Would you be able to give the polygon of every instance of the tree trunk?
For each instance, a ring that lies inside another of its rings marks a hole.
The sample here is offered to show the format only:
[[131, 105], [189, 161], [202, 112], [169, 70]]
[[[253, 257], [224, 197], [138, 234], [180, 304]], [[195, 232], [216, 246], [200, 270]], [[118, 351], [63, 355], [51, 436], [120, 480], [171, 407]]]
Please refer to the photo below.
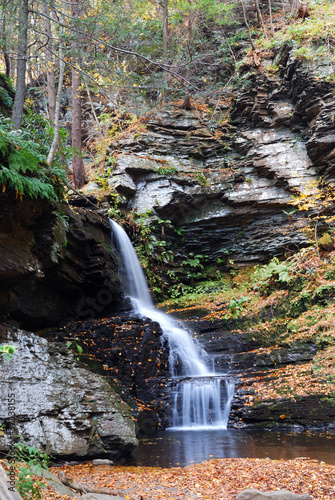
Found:
[[[56, 151], [58, 147], [59, 137], [59, 130], [60, 110], [60, 106], [61, 98], [63, 83], [63, 79], [65, 67], [65, 62], [63, 58], [62, 44], [62, 40], [60, 40], [59, 47], [59, 79], [58, 83], [57, 94], [55, 97], [55, 104], [53, 126], [54, 124], [54, 132], [52, 144], [49, 151], [47, 162], [50, 166], [52, 164], [54, 157]], [[63, 13], [65, 16], [65, 2], [63, 2]]]
[[187, 42], [190, 61], [188, 66], [187, 69], [186, 76], [187, 80], [190, 80], [191, 76], [191, 70], [192, 54], [193, 30], [193, 18], [191, 8], [191, 0], [187, 0], [190, 6], [187, 18], [187, 24], [188, 42]]
[[[54, 132], [53, 139], [48, 155], [47, 162], [50, 166], [53, 163], [54, 156], [59, 144], [59, 131], [60, 111], [60, 107], [61, 97], [63, 85], [63, 79], [65, 67], [65, 62], [63, 58], [63, 54], [62, 39], [64, 31], [64, 27], [61, 27], [60, 32], [60, 37], [58, 53], [59, 61], [59, 78], [57, 91], [57, 95], [55, 95], [55, 103], [53, 125], [54, 126], [53, 131]], [[65, 18], [66, 10], [66, 2], [63, 0], [62, 11], [63, 19]], [[50, 34], [51, 32], [51, 24], [50, 26]]]
[[[169, 35], [168, 24], [169, 17], [168, 10], [168, 0], [162, 0], [163, 16], [163, 43], [164, 63], [167, 64], [168, 62], [168, 39]], [[168, 93], [168, 75], [165, 71], [164, 78], [164, 88], [162, 93], [163, 97], [167, 95]]]
[[256, 9], [257, 13], [258, 20], [262, 27], [264, 35], [266, 39], [268, 38], [267, 35], [266, 30], [263, 19], [262, 14], [260, 9], [259, 0], [255, 0]]
[[49, 10], [47, 4], [45, 7], [45, 12], [48, 17], [45, 18], [45, 29], [48, 39], [46, 47], [47, 55], [47, 62], [46, 60], [47, 68], [47, 81], [48, 103], [49, 118], [54, 126], [55, 119], [56, 97], [55, 75], [54, 68], [54, 59], [52, 54], [53, 50], [51, 23], [49, 15]]
[[[75, 188], [81, 188], [85, 183], [84, 169], [81, 155], [82, 151], [81, 130], [81, 101], [80, 88], [81, 82], [80, 73], [72, 68], [72, 125], [71, 129], [72, 133], [72, 146], [74, 150], [72, 161], [73, 175], [73, 180]], [[77, 19], [79, 15], [79, 5], [78, 0], [74, 0], [72, 4], [72, 16]], [[77, 42], [73, 42], [73, 54], [77, 53], [78, 46]]]
[[8, 2], [8, 0], [3, 0], [2, 3], [2, 14], [0, 30], [1, 34], [0, 33], [1, 39], [1, 48], [3, 52], [4, 59], [5, 65], [5, 71], [6, 75], [9, 79], [11, 71], [11, 63], [10, 58], [7, 51], [7, 46], [6, 25], [6, 13]]
[[247, 18], [247, 16], [245, 7], [244, 0], [240, 0], [241, 5], [242, 7], [244, 22], [247, 29], [248, 33], [249, 40], [253, 51], [255, 50], [255, 46], [252, 39], [249, 24]]
[[169, 17], [168, 12], [168, 0], [164, 0], [162, 1], [163, 15], [163, 44], [164, 62], [167, 63], [168, 61], [168, 36], [169, 38], [168, 21]]
[[17, 66], [17, 70], [16, 91], [13, 108], [12, 119], [15, 128], [20, 130], [22, 123], [23, 112], [25, 97], [25, 80], [26, 74], [27, 52], [28, 21], [28, 0], [20, 0], [19, 9], [19, 24], [18, 43]]
[[269, 6], [270, 23], [271, 35], [273, 38], [274, 34], [273, 22], [272, 11], [272, 0], [268, 0]]

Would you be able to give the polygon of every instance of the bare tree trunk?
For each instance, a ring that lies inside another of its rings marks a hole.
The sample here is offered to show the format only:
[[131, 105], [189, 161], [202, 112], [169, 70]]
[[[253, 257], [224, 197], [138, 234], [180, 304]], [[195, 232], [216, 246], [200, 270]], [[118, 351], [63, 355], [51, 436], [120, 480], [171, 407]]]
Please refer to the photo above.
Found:
[[5, 65], [5, 72], [7, 77], [10, 77], [11, 65], [11, 63], [9, 55], [7, 51], [7, 46], [6, 25], [6, 14], [8, 2], [8, 0], [2, 0], [2, 14], [0, 30], [1, 32], [0, 37], [1, 35], [1, 48], [3, 52], [4, 59]]
[[[48, 155], [47, 162], [50, 166], [52, 164], [54, 157], [56, 151], [58, 147], [59, 137], [60, 108], [61, 97], [63, 84], [63, 79], [65, 67], [65, 62], [63, 58], [62, 41], [63, 27], [60, 34], [59, 51], [59, 78], [57, 90], [57, 94], [55, 97], [55, 104], [53, 126], [54, 124], [54, 132], [52, 144]], [[63, 0], [63, 10], [62, 8], [63, 18], [65, 18], [66, 4]]]
[[[163, 18], [163, 45], [164, 63], [167, 64], [168, 62], [168, 48], [169, 36], [168, 23], [169, 19], [168, 4], [168, 0], [162, 0]], [[166, 72], [165, 71], [164, 78], [164, 88], [162, 93], [163, 97], [167, 95], [168, 93], [168, 76]]]
[[51, 23], [49, 15], [49, 10], [47, 5], [45, 5], [45, 11], [47, 15], [45, 18], [45, 28], [46, 34], [48, 38], [46, 49], [48, 55], [46, 63], [47, 63], [47, 81], [48, 103], [48, 109], [50, 119], [53, 125], [55, 121], [56, 95], [55, 75], [54, 68], [54, 59], [52, 54], [53, 50]]
[[248, 33], [249, 40], [253, 51], [255, 50], [255, 46], [252, 39], [249, 24], [247, 18], [247, 16], [245, 7], [244, 0], [240, 0], [241, 5], [242, 7], [244, 22], [247, 29]]
[[168, 61], [168, 40], [169, 36], [168, 23], [169, 18], [168, 9], [168, 0], [164, 0], [162, 1], [163, 15], [163, 44], [164, 62], [167, 63]]
[[[190, 7], [187, 18], [187, 23], [188, 43], [187, 41], [189, 55], [190, 59], [190, 62], [187, 68], [186, 77], [189, 81], [191, 77], [191, 69], [192, 51], [193, 31], [193, 21], [192, 17], [191, 8]], [[189, 5], [191, 6], [191, 0], [188, 0]]]
[[260, 24], [261, 24], [264, 34], [264, 35], [266, 39], [268, 38], [266, 30], [263, 19], [259, 4], [259, 0], [255, 0], [255, 2], [257, 14], [258, 19]]
[[99, 121], [97, 116], [95, 110], [91, 97], [90, 91], [87, 84], [86, 80], [84, 80], [86, 92], [89, 100], [93, 116], [95, 120], [96, 124], [100, 125], [99, 124]]
[[18, 44], [17, 67], [16, 91], [12, 115], [12, 120], [15, 128], [20, 130], [22, 123], [23, 112], [25, 97], [25, 79], [26, 75], [27, 53], [28, 20], [28, 0], [20, 0], [19, 9], [19, 23]]
[[272, 10], [272, 0], [268, 0], [269, 6], [270, 23], [271, 36], [273, 37], [274, 35], [273, 21]]
[[[81, 128], [81, 101], [80, 88], [81, 82], [80, 73], [73, 68], [71, 73], [72, 75], [72, 125], [71, 129], [72, 133], [72, 146], [74, 149], [72, 160], [73, 176], [74, 187], [81, 188], [85, 183], [84, 169], [81, 155], [82, 151]], [[72, 7], [72, 16], [77, 19], [79, 15], [79, 4], [78, 0], [73, 0]], [[74, 41], [73, 48], [74, 55], [76, 53], [77, 43]]]

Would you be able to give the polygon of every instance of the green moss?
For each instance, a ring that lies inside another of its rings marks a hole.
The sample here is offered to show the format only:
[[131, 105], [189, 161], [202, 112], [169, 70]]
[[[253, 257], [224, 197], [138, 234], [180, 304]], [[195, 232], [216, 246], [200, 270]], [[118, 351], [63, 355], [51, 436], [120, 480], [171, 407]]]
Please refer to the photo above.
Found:
[[333, 247], [333, 239], [330, 235], [329, 233], [326, 233], [318, 239], [318, 244], [321, 249], [326, 250], [331, 250]]

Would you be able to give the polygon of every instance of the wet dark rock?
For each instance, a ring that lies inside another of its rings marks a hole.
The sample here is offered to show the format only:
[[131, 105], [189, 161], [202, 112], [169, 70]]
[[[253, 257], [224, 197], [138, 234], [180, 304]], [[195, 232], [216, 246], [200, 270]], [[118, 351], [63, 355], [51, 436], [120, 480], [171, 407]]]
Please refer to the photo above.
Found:
[[242, 407], [234, 413], [244, 421], [249, 427], [260, 428], [292, 427], [298, 425], [304, 428], [305, 427], [323, 428], [334, 421], [335, 415], [335, 399], [331, 397], [316, 395], [297, 397], [295, 400], [282, 398], [278, 400], [269, 400], [265, 402], [255, 403], [251, 406]]
[[0, 199], [0, 320], [17, 320], [21, 326], [34, 329], [52, 325], [74, 318], [98, 317], [115, 311], [122, 301], [120, 282], [117, 274], [118, 264], [110, 246], [110, 229], [108, 220], [84, 208], [71, 209], [66, 206], [60, 210], [45, 201], [25, 199], [21, 201], [11, 193], [2, 193]]
[[133, 413], [137, 415], [137, 404], [135, 400], [139, 400], [146, 405], [150, 406], [138, 416], [138, 431], [151, 433], [157, 428], [158, 424], [163, 427], [167, 425], [167, 419], [165, 405], [169, 400], [166, 387], [169, 375], [167, 342], [162, 339], [162, 331], [158, 323], [154, 322], [147, 318], [140, 318], [128, 314], [97, 320], [72, 323], [61, 329], [46, 333], [48, 339], [61, 344], [74, 340], [83, 348], [83, 354], [80, 358], [90, 369], [106, 377], [109, 382], [134, 409]]
[[85, 194], [84, 196], [76, 194], [68, 197], [68, 202], [71, 206], [78, 207], [85, 207], [90, 208], [93, 206], [97, 206], [98, 201], [96, 197], [94, 195], [90, 194]]

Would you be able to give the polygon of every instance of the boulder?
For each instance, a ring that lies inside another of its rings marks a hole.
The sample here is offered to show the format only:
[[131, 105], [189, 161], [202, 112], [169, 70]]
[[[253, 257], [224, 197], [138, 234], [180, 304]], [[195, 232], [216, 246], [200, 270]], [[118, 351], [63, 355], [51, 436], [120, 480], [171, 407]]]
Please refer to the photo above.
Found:
[[14, 483], [15, 485], [15, 481], [13, 481], [13, 485], [10, 484], [10, 480], [9, 476], [3, 468], [1, 464], [0, 466], [0, 496], [1, 500], [22, 500], [22, 498], [15, 488]]
[[311, 496], [307, 494], [301, 494], [303, 495], [295, 494], [286, 490], [273, 491], [267, 492], [262, 492], [258, 490], [254, 489], [245, 490], [235, 497], [235, 500], [313, 500]]
[[108, 459], [94, 459], [92, 462], [93, 465], [96, 466], [101, 465], [105, 465], [112, 466], [113, 465], [113, 461]]
[[1, 327], [0, 332], [0, 342], [18, 347], [11, 360], [7, 360], [3, 355], [0, 359], [0, 391], [5, 401], [10, 400], [10, 404], [3, 404], [0, 409], [0, 426], [4, 424], [4, 430], [0, 440], [0, 451], [7, 452], [10, 448], [13, 436], [23, 436], [24, 443], [34, 446], [50, 455], [72, 457], [91, 457], [105, 455], [112, 457], [119, 454], [129, 454], [138, 444], [135, 434], [135, 423], [131, 415], [130, 408], [102, 377], [79, 366], [71, 350], [63, 344], [54, 344], [29, 332]]

